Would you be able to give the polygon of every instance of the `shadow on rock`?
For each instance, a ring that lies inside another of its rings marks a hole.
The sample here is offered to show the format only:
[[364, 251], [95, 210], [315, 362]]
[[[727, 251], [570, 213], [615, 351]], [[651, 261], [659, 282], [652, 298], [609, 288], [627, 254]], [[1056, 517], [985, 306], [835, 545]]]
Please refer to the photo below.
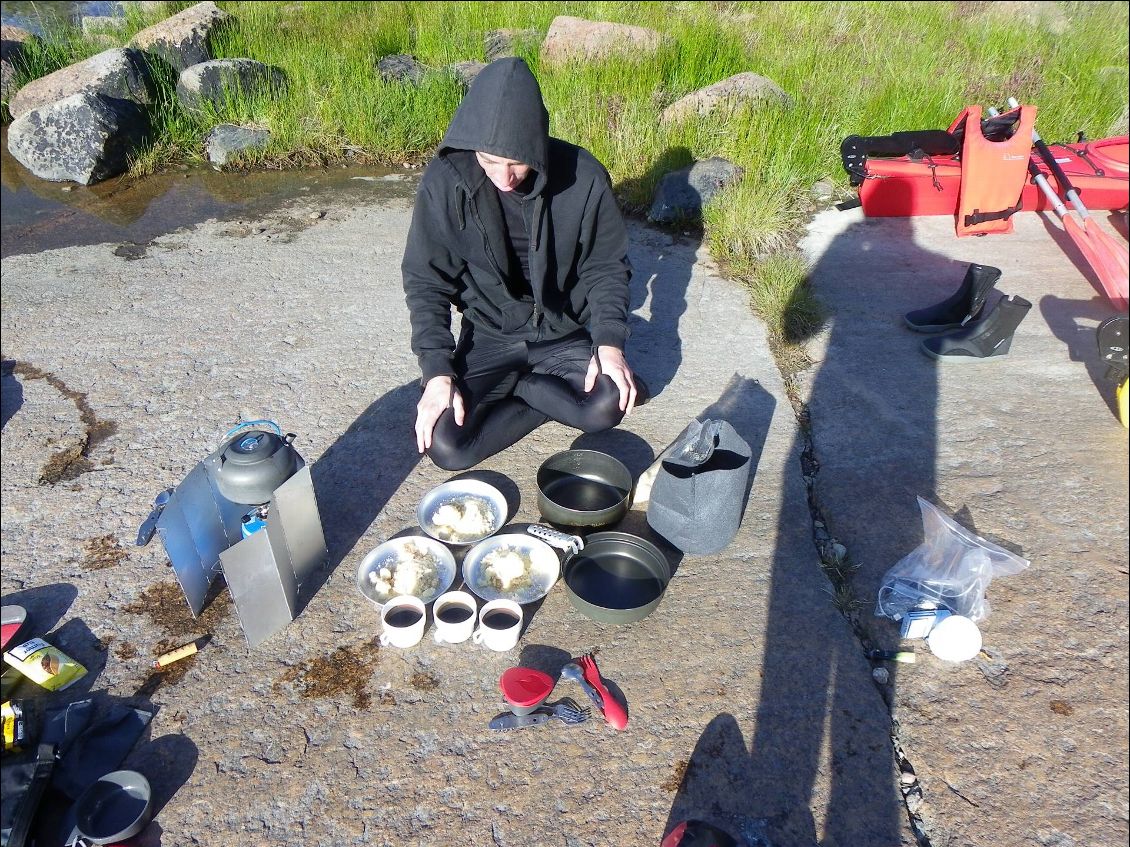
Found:
[[23, 397], [22, 382], [14, 375], [15, 362], [10, 360], [4, 360], [0, 365], [0, 430], [4, 427], [7, 423], [23, 405]]
[[25, 609], [27, 616], [25, 631], [27, 638], [39, 636], [52, 630], [67, 613], [77, 597], [79, 589], [68, 583], [56, 583], [15, 591], [4, 596], [3, 605], [18, 605]]
[[1054, 222], [1054, 215], [1044, 214], [1040, 216], [1045, 228], [1052, 239], [1061, 249], [1065, 255], [1100, 296], [1104, 296], [1104, 291], [1098, 280], [1098, 276], [1070, 234]]
[[526, 668], [532, 668], [547, 674], [555, 680], [559, 677], [562, 667], [570, 661], [572, 657], [566, 651], [554, 646], [538, 644], [526, 644], [521, 648], [518, 666]]
[[635, 478], [652, 463], [655, 454], [651, 446], [639, 436], [625, 429], [614, 428], [600, 432], [579, 434], [573, 441], [570, 449], [586, 449], [605, 453], [614, 457], [624, 464]]
[[[135, 749], [127, 759], [127, 766], [144, 774], [150, 782], [153, 794], [153, 815], [156, 816], [190, 778], [195, 770], [199, 757], [198, 748], [187, 736], [176, 734], [169, 734], [151, 740]], [[138, 847], [148, 845], [150, 841], [139, 841]]]
[[1114, 417], [1118, 418], [1115, 380], [1107, 378], [1108, 365], [1102, 361], [1097, 344], [1095, 326], [1116, 312], [1106, 298], [1098, 297], [1088, 300], [1072, 300], [1046, 295], [1040, 299], [1039, 306], [1042, 316], [1055, 337], [1064, 343], [1070, 361], [1084, 363], [1089, 377]]
[[413, 438], [413, 430], [405, 423], [415, 420], [415, 405], [419, 398], [419, 382], [412, 381], [390, 391], [372, 403], [324, 453], [312, 466], [311, 474], [329, 552], [328, 561], [301, 590], [298, 608], [304, 608], [354, 546], [420, 460]]
[[[687, 308], [687, 293], [701, 240], [701, 225], [692, 221], [675, 232], [650, 227], [642, 250], [637, 248], [629, 254], [634, 269], [630, 286], [629, 323], [631, 332], [627, 352], [630, 365], [646, 382], [653, 396], [657, 396], [673, 379], [682, 361], [682, 342], [679, 331], [679, 323]], [[639, 198], [650, 197], [658, 181], [668, 173], [693, 163], [694, 159], [690, 149], [683, 147], [672, 147], [663, 152], [646, 173], [637, 179], [625, 181], [616, 187], [617, 194]], [[628, 203], [629, 211], [642, 214], [650, 201], [636, 201]], [[638, 314], [646, 307], [647, 318]]]
[[[670, 833], [680, 822], [692, 820], [702, 821], [742, 840], [744, 847], [769, 847], [766, 831], [769, 821], [749, 817], [749, 790], [754, 783], [753, 765], [741, 730], [732, 714], [722, 713], [710, 721], [699, 738], [690, 759], [673, 763], [672, 781], [678, 779], [679, 785], [663, 832]], [[811, 815], [807, 813], [807, 821], [800, 828], [792, 827], [790, 833], [793, 837], [774, 843], [789, 844], [816, 844]], [[782, 819], [773, 822], [778, 833], [786, 821]]]

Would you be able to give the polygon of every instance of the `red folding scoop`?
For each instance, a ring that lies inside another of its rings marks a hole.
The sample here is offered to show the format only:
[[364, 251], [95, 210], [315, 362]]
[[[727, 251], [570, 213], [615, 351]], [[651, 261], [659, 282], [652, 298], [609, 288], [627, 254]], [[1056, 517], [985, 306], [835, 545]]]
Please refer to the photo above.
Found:
[[499, 681], [499, 687], [504, 698], [516, 714], [523, 713], [519, 710], [532, 710], [546, 700], [554, 687], [556, 681], [546, 673], [530, 668], [512, 667], [503, 672]]
[[22, 607], [15, 605], [4, 605], [0, 611], [0, 616], [2, 620], [0, 634], [2, 638], [0, 645], [0, 650], [6, 650], [9, 644], [14, 641], [23, 628], [26, 622], [26, 612]]

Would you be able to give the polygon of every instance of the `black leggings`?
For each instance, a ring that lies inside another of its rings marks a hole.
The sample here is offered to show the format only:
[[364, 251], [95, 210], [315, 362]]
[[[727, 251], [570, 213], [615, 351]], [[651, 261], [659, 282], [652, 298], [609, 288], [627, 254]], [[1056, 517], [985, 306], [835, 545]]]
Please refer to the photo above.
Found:
[[545, 422], [553, 420], [586, 432], [597, 432], [617, 426], [624, 416], [619, 407], [619, 390], [609, 376], [599, 375], [592, 392], [584, 392], [584, 381], [592, 354], [592, 339], [582, 330], [559, 340], [535, 342], [502, 340], [474, 334], [474, 328], [466, 324], [455, 352], [456, 385], [464, 400], [465, 418], [463, 426], [456, 425], [452, 409], [445, 410], [436, 423], [428, 455], [438, 467], [452, 471], [467, 469], [513, 444]]

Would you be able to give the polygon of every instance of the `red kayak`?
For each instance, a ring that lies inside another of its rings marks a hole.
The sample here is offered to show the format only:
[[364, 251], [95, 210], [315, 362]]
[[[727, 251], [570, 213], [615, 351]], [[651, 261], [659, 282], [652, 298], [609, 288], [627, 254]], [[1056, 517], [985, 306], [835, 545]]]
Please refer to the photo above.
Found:
[[[858, 190], [865, 215], [871, 217], [899, 217], [955, 214], [958, 206], [962, 168], [957, 154], [922, 157], [870, 158], [866, 160], [866, 175]], [[1054, 156], [1090, 210], [1121, 210], [1130, 205], [1130, 137], [1120, 136], [1073, 144], [1048, 145]], [[1052, 205], [1032, 180], [1026, 180], [1020, 199], [1023, 211], [1042, 211], [1051, 209]], [[1062, 191], [1054, 176], [1037, 152], [1032, 151], [1031, 160], [1058, 193]]]

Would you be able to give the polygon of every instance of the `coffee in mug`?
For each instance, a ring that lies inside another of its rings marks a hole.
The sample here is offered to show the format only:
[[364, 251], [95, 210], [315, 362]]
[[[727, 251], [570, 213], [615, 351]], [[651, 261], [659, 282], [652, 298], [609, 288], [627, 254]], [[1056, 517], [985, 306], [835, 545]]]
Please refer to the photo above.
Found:
[[392, 597], [384, 604], [381, 615], [382, 629], [379, 639], [381, 645], [405, 648], [416, 645], [422, 637], [426, 621], [426, 611], [423, 602], [417, 597], [406, 595]]
[[501, 652], [509, 650], [516, 646], [521, 632], [523, 614], [521, 606], [514, 601], [506, 599], [498, 599], [485, 604], [479, 614], [479, 625], [472, 635], [472, 640], [477, 644], [482, 644], [493, 650]]
[[474, 596], [464, 591], [452, 591], [444, 594], [437, 598], [433, 607], [433, 616], [435, 625], [434, 638], [437, 643], [461, 643], [471, 637], [475, 622], [477, 603]]

